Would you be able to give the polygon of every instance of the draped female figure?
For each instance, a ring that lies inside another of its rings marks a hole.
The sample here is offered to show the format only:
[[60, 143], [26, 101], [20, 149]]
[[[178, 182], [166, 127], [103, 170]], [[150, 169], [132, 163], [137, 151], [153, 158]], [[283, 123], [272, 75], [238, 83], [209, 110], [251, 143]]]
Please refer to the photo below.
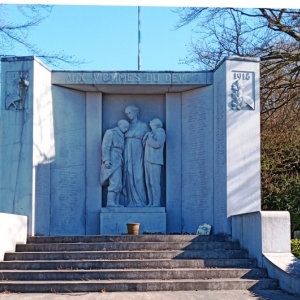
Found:
[[145, 134], [150, 131], [150, 130], [147, 124], [139, 120], [138, 117], [139, 109], [135, 106], [129, 106], [125, 108], [125, 113], [130, 121], [130, 125], [128, 130], [125, 135], [124, 161], [123, 172], [123, 190], [125, 206], [143, 206], [147, 205], [147, 201], [145, 184], [144, 169], [144, 154], [143, 145], [142, 141]]

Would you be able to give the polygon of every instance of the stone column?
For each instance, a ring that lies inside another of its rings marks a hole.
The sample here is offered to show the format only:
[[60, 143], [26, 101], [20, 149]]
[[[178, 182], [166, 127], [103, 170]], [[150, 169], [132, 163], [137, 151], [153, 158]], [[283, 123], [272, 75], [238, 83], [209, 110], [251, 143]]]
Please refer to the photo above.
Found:
[[167, 228], [167, 233], [181, 232], [182, 228], [181, 220], [182, 218], [182, 185], [181, 181], [182, 169], [182, 158], [181, 149], [182, 145], [181, 128], [182, 109], [181, 104], [181, 93], [166, 93], [166, 132], [167, 136], [166, 147], [166, 212], [167, 218], [166, 222]]
[[102, 197], [100, 181], [101, 148], [102, 132], [102, 93], [94, 93], [88, 92], [86, 95], [86, 235], [99, 234], [99, 224], [100, 220], [99, 216], [102, 205]]
[[182, 93], [182, 186], [182, 232], [196, 233], [198, 227], [204, 223], [212, 225], [214, 218], [213, 213], [214, 209], [213, 204], [213, 193], [214, 191], [213, 180], [213, 91], [212, 85], [207, 86]]
[[255, 58], [227, 58], [217, 67], [214, 73], [214, 220], [214, 233], [231, 233], [229, 216], [252, 212], [260, 211], [261, 200], [260, 189], [260, 110], [259, 87], [259, 59]]
[[[49, 163], [54, 156], [52, 115], [51, 90], [51, 73], [43, 64], [33, 57], [17, 57], [15, 58], [2, 58], [2, 68], [1, 135], [0, 178], [0, 211], [10, 213], [24, 215], [28, 216], [28, 235], [34, 235], [36, 232], [36, 217], [38, 220], [41, 207], [45, 209], [49, 207], [50, 195], [49, 183], [50, 179]], [[47, 217], [42, 219], [44, 223], [39, 228], [42, 233], [47, 233], [49, 229], [49, 221]], [[44, 203], [40, 206], [35, 200], [38, 193]], [[38, 173], [44, 178], [41, 184], [37, 182], [36, 177]]]

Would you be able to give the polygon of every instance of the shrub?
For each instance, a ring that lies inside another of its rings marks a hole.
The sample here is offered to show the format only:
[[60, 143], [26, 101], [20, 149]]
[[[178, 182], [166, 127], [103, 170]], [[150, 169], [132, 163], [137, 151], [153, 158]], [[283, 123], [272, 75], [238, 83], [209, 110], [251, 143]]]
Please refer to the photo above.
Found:
[[300, 230], [300, 128], [292, 134], [291, 131], [287, 130], [280, 132], [280, 128], [276, 127], [271, 130], [266, 130], [262, 136], [262, 152], [261, 156], [262, 186], [262, 210], [274, 210], [289, 211], [291, 218], [291, 233], [296, 230]]
[[291, 242], [291, 250], [294, 256], [295, 255], [299, 260], [300, 258], [300, 239], [292, 239]]

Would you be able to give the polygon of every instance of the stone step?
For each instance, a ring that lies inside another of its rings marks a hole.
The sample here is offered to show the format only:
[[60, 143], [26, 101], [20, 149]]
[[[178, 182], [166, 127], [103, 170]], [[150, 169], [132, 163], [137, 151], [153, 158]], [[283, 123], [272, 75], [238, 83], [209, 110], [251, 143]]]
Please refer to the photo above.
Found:
[[168, 280], [161, 278], [163, 279], [143, 280], [91, 280], [69, 281], [0, 281], [0, 292], [40, 293], [57, 293], [80, 292], [113, 292], [136, 291], [144, 292], [149, 291], [168, 291], [191, 290], [250, 290], [273, 289], [278, 289], [278, 281], [273, 279], [263, 278], [265, 279], [239, 279], [233, 278], [211, 279], [178, 279]]
[[29, 252], [7, 253], [5, 255], [5, 261], [18, 260], [71, 260], [110, 259], [114, 260], [133, 259], [206, 259], [213, 258], [226, 259], [230, 258], [231, 259], [235, 258], [239, 259], [248, 257], [248, 252], [244, 250], [186, 250], [182, 251], [178, 250], [168, 250], [164, 251], [114, 251], [110, 252], [106, 251], [102, 251], [68, 252], [69, 251], [61, 252]]
[[108, 269], [150, 268], [227, 268], [255, 268], [257, 265], [256, 259], [190, 259], [186, 260], [184, 259], [159, 259], [153, 260], [145, 259], [143, 260], [71, 260], [58, 260], [54, 261], [44, 260], [37, 261], [33, 260], [23, 261], [6, 261], [0, 262], [0, 270], [10, 270], [14, 269], [25, 270], [45, 270], [68, 269]]
[[180, 268], [182, 269], [147, 269], [113, 270], [109, 269], [103, 270], [29, 270], [17, 271], [19, 270], [2, 271], [1, 276], [2, 280], [36, 281], [44, 281], [42, 280], [50, 281], [57, 280], [61, 281], [80, 280], [131, 280], [140, 279], [144, 280], [153, 279], [171, 280], [178, 279], [191, 279], [195, 278], [200, 279], [230, 278], [258, 279], [267, 277], [266, 269], [261, 269], [257, 268], [253, 269], [220, 269], [216, 268], [210, 269]]
[[28, 244], [37, 243], [43, 243], [41, 244], [50, 243], [90, 243], [113, 242], [226, 242], [231, 241], [231, 236], [227, 235], [206, 235], [208, 236], [200, 235], [171, 235], [164, 235], [146, 234], [141, 235], [114, 235], [78, 236], [42, 236], [28, 237], [27, 242]]
[[5, 261], [0, 263], [2, 280], [0, 282], [0, 292], [6, 291], [26, 293], [53, 292], [64, 293], [68, 292], [139, 291], [213, 290], [254, 289], [276, 289], [279, 281], [267, 278], [267, 271], [256, 267], [256, 259], [249, 259], [247, 250], [241, 250], [238, 242], [232, 242], [230, 236], [225, 235], [213, 236], [185, 235], [150, 235], [78, 236], [56, 237], [28, 237], [28, 245], [17, 245], [17, 253], [5, 253]]
[[96, 243], [59, 243], [37, 244], [31, 244], [17, 245], [16, 250], [18, 252], [34, 252], [71, 251], [121, 251], [128, 250], [126, 251], [147, 250], [156, 250], [154, 251], [163, 250], [218, 250], [236, 250], [240, 249], [239, 242], [217, 242], [211, 241], [213, 242], [138, 242], [114, 242], [106, 243], [108, 242]]

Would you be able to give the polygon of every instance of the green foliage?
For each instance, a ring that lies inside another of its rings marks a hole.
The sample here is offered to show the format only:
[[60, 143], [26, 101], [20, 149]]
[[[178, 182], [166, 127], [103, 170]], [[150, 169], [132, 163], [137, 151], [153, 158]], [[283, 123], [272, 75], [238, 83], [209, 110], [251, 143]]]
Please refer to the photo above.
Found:
[[300, 211], [292, 211], [290, 212], [291, 218], [291, 229], [292, 233], [294, 231], [299, 231], [300, 229]]
[[284, 134], [277, 129], [273, 131], [271, 130], [266, 130], [262, 137], [262, 151], [261, 160], [262, 182], [262, 210], [286, 210], [290, 212], [291, 218], [291, 231], [300, 230], [300, 139], [298, 135], [294, 133], [289, 135]]
[[299, 260], [300, 258], [300, 239], [292, 239], [291, 242], [291, 250], [294, 256], [295, 255]]

